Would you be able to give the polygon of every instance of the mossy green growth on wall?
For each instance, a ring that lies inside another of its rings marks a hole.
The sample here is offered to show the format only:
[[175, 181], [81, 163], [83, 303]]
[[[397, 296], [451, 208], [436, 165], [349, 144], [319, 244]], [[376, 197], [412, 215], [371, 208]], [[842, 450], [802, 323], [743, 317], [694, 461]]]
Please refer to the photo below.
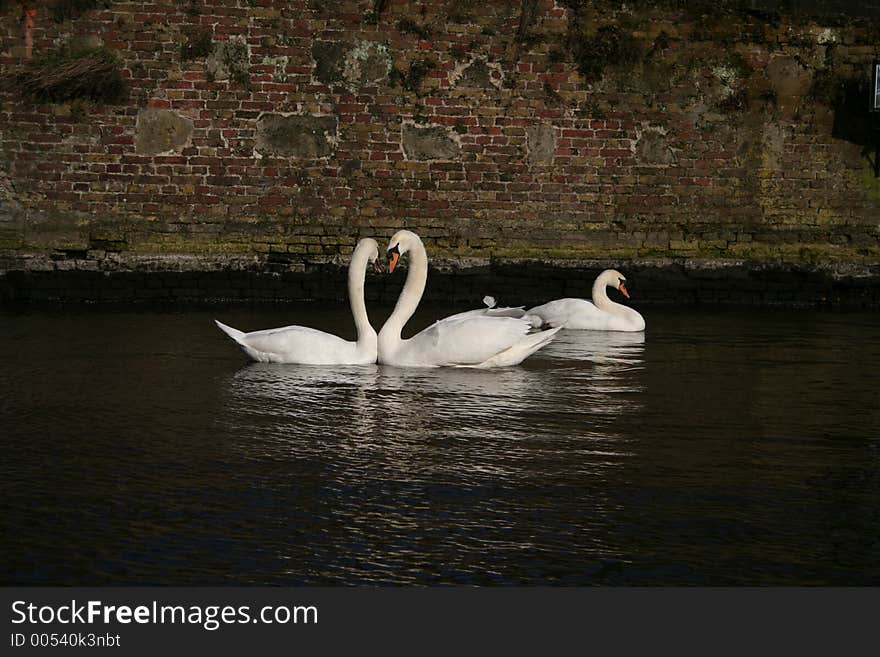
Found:
[[[880, 204], [880, 178], [875, 175], [873, 163], [865, 157], [863, 167], [859, 173], [860, 175], [862, 186], [869, 198]], [[872, 159], [877, 155], [871, 154]]]
[[572, 55], [580, 73], [589, 79], [600, 79], [606, 66], [618, 66], [628, 64], [634, 64], [640, 61], [642, 56], [641, 46], [631, 33], [616, 25], [606, 25], [601, 27], [594, 33], [576, 31], [569, 35], [569, 45]]
[[846, 92], [846, 88], [849, 81], [830, 69], [818, 70], [814, 75], [809, 92], [809, 96], [814, 100], [828, 107], [834, 108], [843, 100]]
[[389, 79], [393, 85], [402, 87], [405, 91], [418, 92], [421, 86], [422, 81], [428, 73], [436, 67], [436, 63], [429, 59], [424, 58], [412, 61], [409, 66], [408, 70], [402, 71], [396, 68], [392, 69], [389, 75]]
[[94, 48], [68, 42], [55, 50], [35, 55], [34, 59], [6, 76], [4, 82], [25, 96], [43, 102], [65, 102], [78, 99], [88, 99], [99, 102], [112, 103], [122, 100], [126, 96], [127, 86], [121, 74], [119, 60], [113, 52], [103, 47]]
[[424, 40], [431, 38], [431, 31], [429, 27], [425, 25], [421, 25], [408, 18], [404, 18], [398, 21], [397, 26], [398, 31], [402, 34], [413, 34]]
[[185, 41], [181, 44], [180, 55], [182, 61], [187, 61], [205, 57], [211, 54], [213, 45], [213, 35], [210, 28], [194, 28], [184, 33]]
[[84, 14], [92, 10], [102, 8], [108, 8], [111, 4], [111, 0], [52, 0], [48, 4], [49, 13], [55, 21], [60, 22], [75, 19]]
[[47, 11], [49, 16], [56, 22], [75, 19], [90, 11], [97, 9], [107, 8], [112, 4], [112, 0], [48, 0], [48, 2], [38, 2], [26, 0], [0, 0], [0, 14], [24, 8], [37, 8], [40, 12]]

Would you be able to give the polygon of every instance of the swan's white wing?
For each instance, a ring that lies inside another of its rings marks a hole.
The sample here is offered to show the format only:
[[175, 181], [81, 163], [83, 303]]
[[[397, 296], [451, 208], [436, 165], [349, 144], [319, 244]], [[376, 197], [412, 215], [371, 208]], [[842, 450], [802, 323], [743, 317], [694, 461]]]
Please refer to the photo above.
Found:
[[286, 353], [297, 351], [308, 353], [316, 351], [321, 352], [337, 349], [341, 345], [345, 345], [346, 341], [334, 335], [312, 328], [294, 325], [273, 329], [267, 329], [248, 333], [243, 337], [243, 342], [256, 349], [267, 352]]
[[440, 320], [405, 342], [410, 359], [414, 358], [429, 366], [442, 365], [477, 366], [524, 339], [530, 328], [530, 324], [523, 320], [507, 317], [470, 316], [472, 317], [453, 317]]
[[500, 307], [502, 308], [490, 307], [465, 311], [449, 316], [440, 321], [455, 319], [478, 317], [505, 317], [522, 318], [525, 314], [524, 306], [518, 307]]
[[295, 325], [246, 333], [233, 334], [218, 322], [221, 328], [237, 342], [252, 359], [262, 362], [295, 363], [306, 364], [339, 364], [352, 363], [355, 358], [356, 343], [347, 341], [334, 335], [311, 328]]
[[590, 301], [574, 298], [565, 298], [549, 302], [526, 311], [527, 315], [537, 316], [541, 318], [544, 324], [554, 327], [574, 328], [570, 325], [577, 319], [592, 318], [595, 322], [604, 314]]
[[645, 326], [644, 320], [638, 312], [626, 306], [618, 305], [618, 312], [612, 313], [604, 311], [596, 306], [590, 300], [571, 298], [566, 298], [549, 302], [526, 311], [526, 315], [540, 317], [545, 325], [570, 329], [595, 330], [641, 331]]
[[517, 307], [506, 307], [486, 309], [483, 311], [485, 316], [494, 317], [505, 317], [522, 318], [525, 314], [524, 306]]

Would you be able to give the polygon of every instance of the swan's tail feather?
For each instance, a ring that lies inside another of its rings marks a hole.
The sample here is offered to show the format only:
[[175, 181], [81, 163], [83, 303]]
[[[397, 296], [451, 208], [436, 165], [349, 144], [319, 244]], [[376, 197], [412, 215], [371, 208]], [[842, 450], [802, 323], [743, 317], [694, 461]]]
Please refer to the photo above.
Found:
[[214, 320], [217, 326], [228, 336], [237, 343], [241, 344], [241, 340], [245, 335], [245, 333], [241, 331], [226, 325], [216, 320]]
[[556, 327], [529, 334], [526, 339], [520, 344], [526, 347], [527, 352], [523, 358], [527, 357], [540, 349], [552, 341], [555, 336], [561, 329], [561, 327]]
[[214, 320], [218, 327], [229, 337], [236, 342], [248, 357], [257, 362], [271, 362], [271, 358], [267, 357], [267, 355], [259, 351], [248, 345], [245, 339], [247, 335], [246, 333], [215, 320]]
[[521, 340], [507, 349], [494, 356], [480, 364], [478, 367], [483, 368], [517, 365], [550, 342], [562, 328], [558, 327], [547, 330], [528, 334]]

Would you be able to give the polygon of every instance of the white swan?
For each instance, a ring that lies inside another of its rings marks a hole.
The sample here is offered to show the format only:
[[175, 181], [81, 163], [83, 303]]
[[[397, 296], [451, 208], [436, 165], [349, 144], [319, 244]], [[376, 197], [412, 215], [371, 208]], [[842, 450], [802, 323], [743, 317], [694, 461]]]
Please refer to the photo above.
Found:
[[379, 332], [378, 339], [378, 361], [383, 364], [406, 367], [434, 367], [447, 366], [484, 368], [516, 365], [550, 341], [558, 329], [529, 334], [530, 324], [526, 319], [482, 315], [444, 318], [409, 339], [403, 340], [401, 334], [403, 327], [418, 307], [427, 281], [427, 255], [423, 244], [416, 234], [407, 230], [401, 230], [392, 237], [388, 249], [388, 272], [392, 273], [400, 257], [410, 252], [410, 263], [405, 284], [394, 310]]
[[630, 297], [625, 285], [625, 277], [617, 270], [605, 270], [596, 278], [592, 290], [592, 301], [578, 298], [567, 298], [554, 300], [526, 311], [527, 316], [538, 316], [544, 325], [572, 329], [630, 331], [643, 331], [645, 327], [645, 319], [634, 309], [615, 302], [608, 298], [605, 287], [614, 287], [628, 298]]
[[369, 262], [380, 270], [378, 244], [374, 239], [365, 238], [359, 241], [352, 254], [348, 272], [348, 291], [350, 307], [357, 330], [357, 341], [348, 341], [329, 333], [306, 327], [295, 325], [246, 333], [225, 325], [215, 319], [216, 325], [238, 344], [249, 357], [258, 362], [289, 363], [316, 365], [359, 365], [376, 363], [377, 357], [377, 334], [369, 322], [364, 299], [365, 270]]

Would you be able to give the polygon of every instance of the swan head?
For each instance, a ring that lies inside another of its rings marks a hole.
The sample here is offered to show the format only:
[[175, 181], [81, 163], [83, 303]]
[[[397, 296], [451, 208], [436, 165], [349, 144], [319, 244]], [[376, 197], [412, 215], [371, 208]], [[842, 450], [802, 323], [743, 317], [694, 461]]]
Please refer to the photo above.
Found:
[[620, 291], [626, 298], [631, 298], [626, 288], [626, 278], [618, 270], [611, 270], [606, 270], [599, 275], [604, 281], [606, 286], [614, 287]]
[[371, 249], [368, 256], [368, 263], [372, 265], [375, 272], [378, 273], [383, 273], [383, 266], [379, 256], [379, 248], [378, 243], [374, 240], [370, 238], [370, 245]]
[[379, 246], [375, 239], [369, 238], [362, 238], [355, 247], [355, 252], [352, 257], [363, 254], [366, 255], [367, 264], [372, 266], [377, 273], [381, 273], [383, 271], [381, 262], [379, 258]]
[[406, 230], [400, 230], [391, 237], [386, 254], [388, 263], [388, 272], [391, 274], [397, 265], [400, 258], [406, 252], [417, 242], [421, 242], [420, 238], [413, 232]]
[[388, 272], [391, 273], [393, 272], [400, 258], [401, 254], [400, 249], [398, 244], [388, 249], [387, 253], [388, 267]]

